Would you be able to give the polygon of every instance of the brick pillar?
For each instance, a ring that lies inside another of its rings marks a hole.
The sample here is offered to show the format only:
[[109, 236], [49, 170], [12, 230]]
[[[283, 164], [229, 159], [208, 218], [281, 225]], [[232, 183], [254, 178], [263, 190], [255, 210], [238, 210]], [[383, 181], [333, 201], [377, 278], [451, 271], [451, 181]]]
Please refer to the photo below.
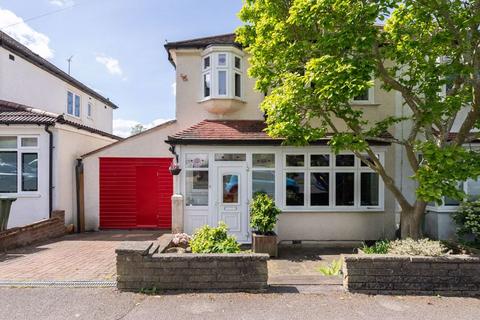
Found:
[[178, 194], [174, 194], [171, 199], [172, 201], [172, 233], [179, 233], [183, 232], [184, 228], [183, 229], [184, 223], [184, 200], [183, 196]]

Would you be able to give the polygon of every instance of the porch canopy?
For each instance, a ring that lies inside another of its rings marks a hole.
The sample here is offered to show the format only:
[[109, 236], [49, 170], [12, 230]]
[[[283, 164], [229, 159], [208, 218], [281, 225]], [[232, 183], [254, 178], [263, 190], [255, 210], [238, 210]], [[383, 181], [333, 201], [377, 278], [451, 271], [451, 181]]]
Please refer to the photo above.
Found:
[[[173, 145], [270, 145], [281, 145], [285, 139], [271, 138], [265, 131], [266, 125], [264, 121], [260, 120], [204, 120], [192, 126], [168, 137], [166, 143]], [[387, 146], [391, 144], [389, 140], [394, 138], [387, 132], [381, 134], [378, 138], [373, 138], [367, 141], [372, 145], [383, 146]], [[331, 137], [326, 137], [310, 143], [312, 145], [327, 145]]]

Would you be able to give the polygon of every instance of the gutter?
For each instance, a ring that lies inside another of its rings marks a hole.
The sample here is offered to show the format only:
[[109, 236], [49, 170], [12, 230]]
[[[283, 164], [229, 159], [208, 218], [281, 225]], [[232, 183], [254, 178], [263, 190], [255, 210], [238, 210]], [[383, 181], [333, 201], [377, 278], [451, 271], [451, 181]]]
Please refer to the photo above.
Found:
[[46, 124], [44, 129], [49, 135], [49, 179], [48, 177], [49, 185], [49, 218], [53, 217], [52, 216], [53, 200], [53, 132], [49, 130], [50, 125]]

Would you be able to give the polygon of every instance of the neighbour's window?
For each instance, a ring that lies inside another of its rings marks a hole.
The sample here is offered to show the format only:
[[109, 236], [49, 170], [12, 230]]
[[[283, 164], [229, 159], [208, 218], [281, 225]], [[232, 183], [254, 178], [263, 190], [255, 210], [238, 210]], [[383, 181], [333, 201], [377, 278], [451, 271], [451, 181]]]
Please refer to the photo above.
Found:
[[67, 94], [67, 114], [77, 117], [81, 117], [80, 116], [81, 103], [80, 96], [68, 91]]
[[359, 95], [353, 98], [355, 99], [353, 99], [355, 102], [360, 101], [369, 101], [370, 99], [370, 95], [369, 97], [370, 92], [369, 88], [367, 88]]
[[1, 136], [0, 139], [0, 193], [13, 193], [24, 192], [38, 191], [38, 137]]
[[[285, 154], [284, 181], [285, 206], [298, 209], [345, 208], [343, 207], [373, 209], [382, 207], [380, 197], [381, 192], [379, 176], [352, 154], [341, 154], [337, 155], [317, 153], [310, 154]], [[305, 163], [306, 158], [309, 162]]]
[[252, 198], [259, 194], [266, 194], [275, 200], [275, 154], [270, 154], [268, 153], [262, 154], [252, 154]]
[[92, 104], [90, 101], [87, 106], [87, 115], [88, 117], [92, 117]]
[[209, 188], [209, 173], [208, 169], [209, 165], [207, 154], [186, 154], [185, 163], [186, 176], [185, 180], [186, 188], [186, 197], [185, 201], [187, 206], [208, 206]]

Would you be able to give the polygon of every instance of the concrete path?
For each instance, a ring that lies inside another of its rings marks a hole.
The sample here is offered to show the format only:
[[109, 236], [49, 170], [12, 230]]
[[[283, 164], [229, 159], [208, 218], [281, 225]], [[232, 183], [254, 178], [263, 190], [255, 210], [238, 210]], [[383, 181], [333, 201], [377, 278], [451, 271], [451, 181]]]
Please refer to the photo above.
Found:
[[154, 231], [106, 231], [69, 235], [53, 241], [11, 251], [5, 254], [0, 254], [0, 280], [15, 281], [58, 280], [91, 280], [100, 281], [115, 280], [116, 270], [115, 249], [121, 241], [130, 240], [134, 241], [155, 240], [165, 231]]
[[296, 320], [322, 319], [335, 320], [340, 319], [357, 320], [361, 319], [396, 320], [410, 320], [414, 319], [429, 320], [478, 320], [480, 312], [480, 300], [469, 298], [403, 297], [352, 295], [341, 292], [317, 293], [266, 293], [262, 294], [230, 293], [174, 294], [153, 296], [128, 293], [120, 293], [113, 289], [43, 289], [38, 288], [28, 289], [2, 288], [0, 292], [1, 310], [0, 319], [14, 320], [19, 319], [100, 319], [104, 320], [115, 319], [245, 319], [291, 319]]

